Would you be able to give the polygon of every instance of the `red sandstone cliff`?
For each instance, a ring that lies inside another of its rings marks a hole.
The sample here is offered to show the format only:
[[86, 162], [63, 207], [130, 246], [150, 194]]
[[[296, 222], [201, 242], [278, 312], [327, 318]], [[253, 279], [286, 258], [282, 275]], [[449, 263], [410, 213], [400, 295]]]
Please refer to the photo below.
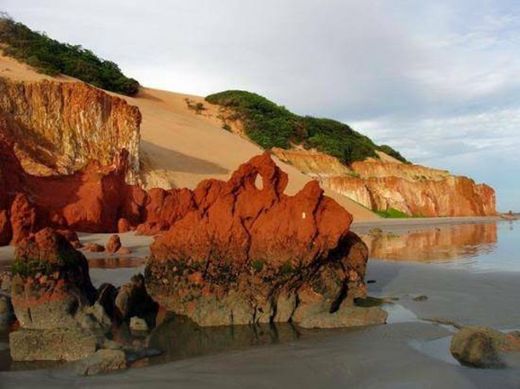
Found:
[[447, 171], [429, 168], [418, 165], [400, 163], [389, 158], [356, 162], [349, 167], [340, 164], [338, 160], [320, 153], [300, 150], [282, 150], [274, 149], [274, 153], [284, 161], [292, 163], [303, 172], [318, 178], [323, 186], [348, 197], [368, 208], [377, 211], [384, 211], [392, 208], [413, 216], [433, 217], [438, 216], [487, 216], [496, 214], [494, 189], [484, 184], [478, 184], [466, 177], [452, 176]]
[[128, 150], [129, 180], [135, 181], [139, 168], [139, 151], [141, 114], [137, 108], [126, 103], [123, 99], [112, 96], [98, 89], [79, 82], [56, 82], [52, 81], [22, 82], [0, 78], [0, 117], [4, 120], [3, 135], [13, 142], [15, 153], [26, 172], [40, 176], [71, 174], [82, 168], [91, 160], [96, 160], [103, 165], [109, 165], [122, 149]]

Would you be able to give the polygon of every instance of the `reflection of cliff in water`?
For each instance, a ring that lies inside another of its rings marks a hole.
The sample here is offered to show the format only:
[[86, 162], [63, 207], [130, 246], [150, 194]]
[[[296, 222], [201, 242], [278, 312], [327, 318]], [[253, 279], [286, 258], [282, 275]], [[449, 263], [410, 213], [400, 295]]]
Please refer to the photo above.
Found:
[[360, 235], [369, 248], [371, 258], [391, 260], [427, 261], [445, 260], [472, 257], [493, 251], [497, 242], [497, 226], [495, 222], [491, 224], [463, 224], [425, 230], [395, 233], [386, 233], [376, 229], [367, 234]]

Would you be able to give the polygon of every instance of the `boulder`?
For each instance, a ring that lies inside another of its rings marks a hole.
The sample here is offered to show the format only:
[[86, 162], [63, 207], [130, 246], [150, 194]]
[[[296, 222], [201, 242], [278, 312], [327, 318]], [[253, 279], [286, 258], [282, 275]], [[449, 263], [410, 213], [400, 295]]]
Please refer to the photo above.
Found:
[[82, 359], [94, 353], [97, 348], [97, 339], [94, 335], [86, 333], [78, 328], [57, 328], [50, 330], [43, 330], [21, 329], [10, 333], [9, 338], [11, 358], [15, 361], [37, 361], [41, 360], [64, 361], [74, 361]]
[[[309, 326], [327, 322], [326, 327], [384, 323], [387, 315], [377, 307], [367, 311], [353, 308], [354, 298], [366, 296], [364, 280], [368, 250], [359, 238], [348, 230], [353, 217], [333, 200], [325, 196], [316, 181], [309, 182], [297, 195], [289, 196], [284, 193], [288, 179], [267, 154], [252, 159], [238, 168], [229, 181], [208, 180], [200, 183], [193, 193], [193, 209], [174, 223], [169, 231], [157, 237], [151, 247], [151, 255], [145, 271], [146, 287], [152, 297], [168, 310], [187, 316], [201, 326], [267, 323], [273, 321], [303, 323], [319, 313], [331, 318], [312, 321]], [[261, 187], [257, 184], [261, 177]]]
[[464, 327], [453, 336], [450, 346], [450, 352], [462, 365], [479, 368], [498, 368], [505, 367], [506, 363], [502, 354], [509, 352], [520, 352], [520, 332], [515, 332], [507, 334], [487, 327]]
[[102, 245], [95, 243], [86, 243], [83, 247], [83, 248], [86, 252], [97, 253], [103, 252], [105, 251], [105, 247], [102, 246]]
[[94, 300], [96, 292], [90, 280], [87, 260], [79, 251], [75, 250], [63, 236], [50, 228], [46, 228], [31, 236], [22, 240], [16, 248], [16, 257], [12, 266], [13, 279], [11, 288], [12, 302], [17, 319], [23, 328], [38, 329], [50, 329], [76, 326], [76, 321], [74, 316], [81, 307], [91, 304]]
[[118, 235], [112, 235], [109, 239], [105, 247], [106, 247], [106, 251], [111, 254], [113, 254], [117, 252], [121, 247], [122, 246], [120, 238]]
[[153, 326], [155, 323], [155, 319], [158, 309], [157, 303], [149, 296], [145, 284], [143, 274], [138, 274], [133, 276], [130, 282], [121, 286], [115, 299], [114, 308], [115, 306], [115, 314], [119, 321], [127, 321], [136, 316], [140, 318], [145, 319], [149, 326]]

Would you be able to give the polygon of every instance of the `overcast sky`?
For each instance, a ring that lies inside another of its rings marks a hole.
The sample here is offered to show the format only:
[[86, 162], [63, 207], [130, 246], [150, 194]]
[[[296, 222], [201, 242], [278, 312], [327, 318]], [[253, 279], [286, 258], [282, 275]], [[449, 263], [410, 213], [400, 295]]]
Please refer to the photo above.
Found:
[[448, 169], [457, 174], [467, 175], [496, 187], [499, 210], [520, 209], [520, 1], [480, 0], [425, 1], [419, 0], [261, 0], [136, 1], [128, 0], [32, 0], [0, 0], [0, 7], [16, 19], [59, 40], [82, 45], [119, 64], [123, 71], [147, 86], [202, 95], [226, 89], [243, 89], [257, 92], [301, 114], [331, 117], [345, 122], [381, 143], [391, 144], [414, 162]]

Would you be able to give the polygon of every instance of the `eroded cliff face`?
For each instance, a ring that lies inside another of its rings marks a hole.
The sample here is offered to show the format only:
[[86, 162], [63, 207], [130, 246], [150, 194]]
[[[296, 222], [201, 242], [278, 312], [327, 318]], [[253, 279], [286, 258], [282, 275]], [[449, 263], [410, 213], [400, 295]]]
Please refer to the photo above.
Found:
[[128, 150], [128, 181], [135, 181], [139, 170], [139, 149], [141, 116], [138, 108], [130, 105], [124, 100], [82, 83], [74, 82], [56, 82], [52, 81], [22, 82], [0, 78], [0, 115], [4, 120], [3, 130], [5, 135], [14, 141], [14, 151], [25, 171], [33, 175], [43, 176], [71, 174], [84, 167], [89, 161], [96, 160], [103, 165], [110, 165], [122, 149]]
[[383, 160], [370, 160], [359, 162], [355, 162], [342, 173], [338, 174], [337, 160], [329, 165], [324, 161], [332, 157], [313, 152], [285, 150], [281, 152], [273, 150], [278, 157], [294, 165], [304, 172], [318, 178], [323, 186], [348, 197], [368, 208], [377, 211], [395, 209], [412, 216], [434, 217], [439, 216], [487, 216], [496, 214], [495, 191], [486, 184], [477, 184], [470, 178], [458, 176], [451, 176], [448, 171], [428, 168], [423, 166]]

